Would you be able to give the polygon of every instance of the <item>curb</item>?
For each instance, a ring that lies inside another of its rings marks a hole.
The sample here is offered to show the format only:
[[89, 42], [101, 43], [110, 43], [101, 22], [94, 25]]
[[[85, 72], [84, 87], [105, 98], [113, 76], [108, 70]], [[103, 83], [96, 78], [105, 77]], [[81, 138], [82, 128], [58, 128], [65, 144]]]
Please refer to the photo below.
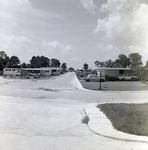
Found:
[[124, 141], [129, 142], [137, 142], [144, 143], [148, 144], [148, 137], [144, 136], [139, 136], [126, 133], [119, 131], [118, 131], [114, 128], [113, 127], [110, 121], [102, 111], [100, 111], [96, 106], [99, 104], [90, 104], [85, 107], [86, 112], [89, 117], [89, 119], [88, 128], [93, 132], [98, 135], [102, 136], [116, 140]]

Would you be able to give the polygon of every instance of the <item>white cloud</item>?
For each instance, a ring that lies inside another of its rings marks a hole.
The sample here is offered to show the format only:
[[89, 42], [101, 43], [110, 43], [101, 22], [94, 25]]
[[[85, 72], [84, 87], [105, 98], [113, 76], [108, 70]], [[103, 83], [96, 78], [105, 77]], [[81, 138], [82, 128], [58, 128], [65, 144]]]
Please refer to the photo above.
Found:
[[[107, 4], [103, 4], [101, 8], [101, 10], [108, 12], [108, 17], [104, 19], [98, 19], [98, 21], [96, 29], [94, 31], [96, 32], [94, 33], [105, 32], [107, 37], [112, 38], [118, 37], [120, 34], [120, 37], [127, 38], [127, 36], [131, 36], [133, 34], [137, 33], [137, 31], [144, 31], [145, 33], [145, 28], [148, 32], [148, 28], [146, 24], [148, 24], [148, 20], [145, 18], [148, 18], [148, 5], [141, 3], [137, 0], [132, 1], [134, 5], [130, 5], [131, 3], [132, 2], [127, 0], [123, 1], [115, 0], [114, 1], [108, 0]], [[133, 35], [132, 39], [134, 37]]]
[[119, 15], [110, 15], [110, 17], [106, 19], [103, 20], [99, 19], [98, 20], [98, 24], [95, 30], [94, 29], [94, 33], [103, 32], [107, 33], [105, 35], [105, 36], [111, 39], [111, 38], [115, 38], [119, 36], [119, 35], [124, 37], [124, 33], [128, 31], [128, 25], [127, 20], [125, 21], [123, 21], [122, 17]]
[[84, 63], [79, 57], [75, 56], [71, 56], [71, 58], [69, 58], [69, 64], [68, 62], [69, 67], [72, 66], [74, 66], [78, 68], [83, 66]]
[[[127, 0], [108, 0], [106, 4], [103, 4], [100, 10], [105, 12], [109, 14], [106, 18], [102, 19], [98, 19], [97, 26], [94, 31], [95, 35], [96, 34], [104, 35], [104, 38], [102, 38], [102, 42], [104, 41], [108, 44], [110, 44], [118, 48], [121, 52], [126, 54], [131, 52], [131, 47], [133, 47], [133, 51], [132, 52], [136, 51], [140, 53], [144, 53], [147, 55], [143, 57], [148, 57], [148, 53], [145, 53], [144, 50], [145, 48], [145, 52], [148, 48], [148, 41], [147, 43], [148, 35], [148, 2], [145, 0], [140, 0], [142, 1], [136, 0], [131, 0], [133, 1]], [[127, 49], [124, 48], [126, 47]]]
[[54, 58], [59, 59], [62, 64], [63, 62], [67, 63], [68, 67], [73, 66], [73, 64], [78, 64], [82, 62], [74, 55], [74, 48], [73, 50], [72, 46], [68, 45], [66, 46], [62, 44], [57, 41], [49, 42], [45, 41], [44, 40], [41, 44], [42, 55], [44, 55], [48, 57], [49, 59]]
[[74, 62], [78, 62], [79, 60], [79, 58], [77, 57], [72, 57], [74, 58], [70, 58], [70, 61]]
[[[0, 49], [1, 51], [5, 51], [8, 56], [12, 56], [15, 55], [19, 57], [21, 56], [22, 59], [22, 57], [25, 58], [22, 55], [22, 53], [27, 53], [27, 52], [31, 45], [31, 41], [27, 38], [23, 36], [15, 37], [17, 36], [12, 35], [8, 36], [8, 35], [1, 34], [0, 37]], [[24, 54], [24, 56], [28, 56], [26, 55]]]
[[105, 45], [101, 43], [96, 47], [99, 49], [105, 51], [118, 51], [118, 48], [110, 44], [106, 45]]
[[97, 6], [95, 5], [93, 0], [81, 0], [82, 3], [84, 8], [88, 10], [89, 12], [96, 13], [98, 10]]
[[54, 27], [55, 24], [51, 21], [49, 21], [56, 18], [60, 18], [61, 16], [55, 13], [51, 12], [49, 13], [41, 9], [37, 9], [32, 6], [31, 2], [30, 2], [27, 0], [8, 0], [2, 1], [0, 0], [0, 10], [1, 8], [0, 14], [1, 12], [0, 19], [0, 33], [8, 34], [21, 35], [26, 35], [26, 37], [28, 33], [30, 36], [34, 32], [38, 33], [42, 31], [43, 32], [44, 32], [49, 29], [50, 26]]
[[69, 54], [70, 53], [74, 51], [74, 49], [69, 45], [65, 46], [56, 41], [52, 42], [48, 42], [44, 41], [42, 43], [42, 47], [47, 50], [51, 52], [53, 52], [57, 53], [57, 52], [63, 55]]
[[12, 34], [12, 32], [16, 30], [18, 31], [16, 32], [20, 32], [22, 30], [17, 30], [18, 28], [19, 27], [23, 26], [19, 24], [21, 19], [22, 19], [22, 23], [23, 22], [25, 18], [24, 17], [31, 9], [32, 8], [31, 3], [27, 0], [0, 0], [0, 8], [1, 10], [0, 14], [1, 12], [0, 18], [1, 22], [0, 23], [0, 32], [6, 34], [6, 33], [8, 34]]
[[1, 8], [4, 9], [9, 8], [10, 9], [14, 9], [12, 10], [17, 9], [17, 10], [20, 9], [22, 10], [25, 11], [31, 8], [31, 3], [27, 0], [1, 0], [0, 3], [2, 5]]
[[8, 49], [15, 50], [13, 49], [20, 50], [21, 48], [25, 49], [29, 47], [31, 43], [31, 41], [25, 37], [23, 36], [15, 37], [17, 36], [12, 35], [8, 36], [3, 34], [0, 35], [0, 39], [1, 43], [0, 41], [0, 46], [3, 50], [4, 47]]
[[[116, 47], [110, 44], [106, 45], [101, 43], [101, 45], [100, 43], [97, 47], [100, 53], [102, 54], [99, 59], [101, 61], [105, 61], [110, 59], [115, 60], [118, 56], [120, 54], [120, 50]], [[102, 56], [103, 54], [103, 58]]]

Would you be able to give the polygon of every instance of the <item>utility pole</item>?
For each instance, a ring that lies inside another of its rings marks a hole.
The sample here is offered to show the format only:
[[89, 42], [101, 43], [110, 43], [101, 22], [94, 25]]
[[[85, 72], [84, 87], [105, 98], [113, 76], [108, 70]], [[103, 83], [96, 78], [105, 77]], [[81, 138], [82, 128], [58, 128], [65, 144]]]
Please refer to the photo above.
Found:
[[101, 70], [100, 72], [100, 86], [99, 90], [103, 90], [101, 88]]
[[99, 75], [100, 76], [99, 83], [100, 81], [99, 90], [102, 90], [101, 85], [101, 75], [102, 71], [100, 69], [99, 72], [97, 68], [97, 77]]
[[21, 80], [22, 78], [22, 68], [21, 66], [20, 72]]

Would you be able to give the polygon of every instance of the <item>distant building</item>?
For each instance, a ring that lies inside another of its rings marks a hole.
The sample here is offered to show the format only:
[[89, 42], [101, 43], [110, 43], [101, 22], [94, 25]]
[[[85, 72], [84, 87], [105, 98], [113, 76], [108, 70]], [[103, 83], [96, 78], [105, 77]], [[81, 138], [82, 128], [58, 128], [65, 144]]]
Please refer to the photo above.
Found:
[[92, 73], [93, 69], [89, 68], [87, 70], [83, 69], [78, 69], [75, 71], [78, 76], [83, 77], [88, 75]]
[[53, 75], [60, 74], [62, 72], [62, 68], [54, 68], [47, 67], [43, 68], [4, 68], [3, 71], [3, 75], [6, 76], [11, 76], [9, 77], [18, 76], [22, 76], [22, 75], [24, 76], [33, 75], [31, 76], [35, 75], [39, 75], [45, 77], [47, 77]]
[[3, 71], [3, 75], [6, 76], [12, 76], [21, 75], [21, 71], [20, 68], [4, 68]]
[[111, 68], [99, 67], [95, 69], [96, 71], [101, 72], [102, 75], [117, 76], [124, 74], [127, 74], [132, 75], [136, 72], [130, 68]]

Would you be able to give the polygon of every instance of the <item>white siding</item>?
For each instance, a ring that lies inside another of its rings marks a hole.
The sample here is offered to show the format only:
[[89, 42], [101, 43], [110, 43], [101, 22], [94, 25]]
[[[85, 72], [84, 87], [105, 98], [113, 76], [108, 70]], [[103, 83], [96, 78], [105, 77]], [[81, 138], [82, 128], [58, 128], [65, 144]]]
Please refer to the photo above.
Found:
[[3, 73], [3, 75], [7, 76], [11, 76], [17, 74], [21, 73], [20, 72], [20, 69], [18, 68], [4, 68]]

